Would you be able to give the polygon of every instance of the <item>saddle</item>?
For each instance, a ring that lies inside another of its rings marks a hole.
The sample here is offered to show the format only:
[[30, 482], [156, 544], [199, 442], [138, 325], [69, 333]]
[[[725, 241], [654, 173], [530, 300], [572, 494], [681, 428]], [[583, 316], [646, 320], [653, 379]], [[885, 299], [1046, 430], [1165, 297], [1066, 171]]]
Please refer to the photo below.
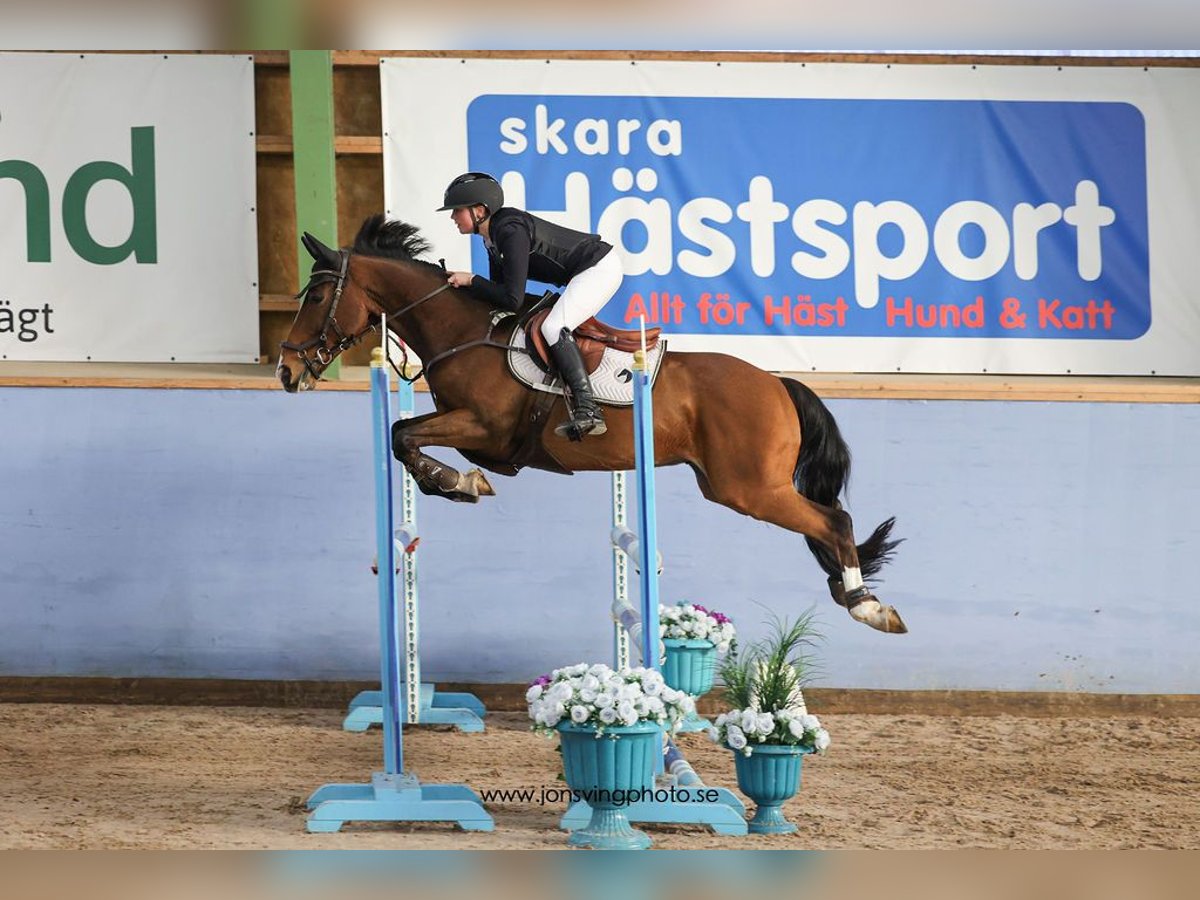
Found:
[[[633, 353], [642, 348], [640, 330], [628, 330], [614, 329], [592, 316], [574, 330], [574, 335], [587, 372], [591, 374], [598, 368], [606, 348], [610, 347], [623, 352]], [[548, 347], [541, 330], [541, 325], [549, 314], [551, 305], [558, 295], [549, 293], [521, 320], [526, 330], [526, 346], [532, 359], [544, 370], [550, 371], [552, 367]], [[647, 352], [656, 346], [661, 333], [661, 328], [648, 328], [645, 333]]]

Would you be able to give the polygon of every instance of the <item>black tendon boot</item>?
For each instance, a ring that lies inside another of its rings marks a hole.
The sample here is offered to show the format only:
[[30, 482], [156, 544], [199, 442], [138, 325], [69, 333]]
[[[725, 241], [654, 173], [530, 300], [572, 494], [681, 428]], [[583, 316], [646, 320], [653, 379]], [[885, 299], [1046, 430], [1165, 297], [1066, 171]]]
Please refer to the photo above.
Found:
[[549, 350], [556, 366], [570, 390], [571, 402], [569, 406], [571, 418], [555, 428], [557, 434], [578, 442], [586, 434], [602, 435], [607, 429], [601, 410], [595, 402], [590, 383], [580, 352], [569, 330], [564, 327], [558, 340]]

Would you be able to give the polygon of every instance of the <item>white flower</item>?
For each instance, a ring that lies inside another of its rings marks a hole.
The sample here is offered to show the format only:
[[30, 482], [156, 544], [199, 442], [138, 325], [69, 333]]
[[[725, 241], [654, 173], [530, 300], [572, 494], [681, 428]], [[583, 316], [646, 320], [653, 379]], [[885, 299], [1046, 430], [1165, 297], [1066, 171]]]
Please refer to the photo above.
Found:
[[643, 695], [641, 685], [637, 683], [626, 683], [618, 690], [617, 697], [619, 701], [625, 701], [634, 699]]
[[831, 737], [825, 729], [821, 728], [817, 730], [814, 740], [814, 747], [819, 752], [823, 752], [831, 745]]
[[612, 706], [600, 709], [598, 716], [602, 723], [607, 724], [613, 724], [617, 719], [617, 712]]
[[761, 713], [756, 717], [755, 732], [764, 736], [769, 735], [775, 730], [775, 721], [774, 716], [770, 713]]
[[815, 730], [821, 728], [821, 725], [817, 717], [809, 714], [803, 714], [799, 720], [805, 731]]
[[558, 682], [551, 685], [546, 693], [547, 699], [554, 701], [566, 701], [572, 696], [573, 692], [571, 685], [566, 682]]
[[707, 735], [711, 742], [718, 743], [720, 740], [720, 735], [719, 728], [711, 726], [706, 729]]
[[793, 719], [788, 722], [788, 730], [792, 736], [798, 739], [802, 739], [804, 735], [804, 729], [802, 724], [796, 719]]
[[597, 695], [594, 702], [595, 706], [600, 709], [611, 708], [616, 702], [614, 695], [610, 693], [604, 692]]
[[665, 702], [676, 702], [688, 695], [681, 691], [663, 684], [658, 694], [663, 697]]
[[737, 751], [747, 746], [747, 740], [745, 735], [739, 727], [735, 725], [728, 726], [726, 737], [726, 743], [733, 749]]
[[585, 703], [594, 703], [598, 696], [596, 690], [582, 689], [579, 692], [579, 700]]
[[545, 690], [541, 684], [534, 684], [526, 691], [526, 699], [527, 703], [532, 703], [540, 698]]
[[580, 705], [576, 705], [571, 707], [570, 713], [572, 721], [577, 724], [581, 724], [587, 721], [590, 715], [590, 711], [584, 706]]

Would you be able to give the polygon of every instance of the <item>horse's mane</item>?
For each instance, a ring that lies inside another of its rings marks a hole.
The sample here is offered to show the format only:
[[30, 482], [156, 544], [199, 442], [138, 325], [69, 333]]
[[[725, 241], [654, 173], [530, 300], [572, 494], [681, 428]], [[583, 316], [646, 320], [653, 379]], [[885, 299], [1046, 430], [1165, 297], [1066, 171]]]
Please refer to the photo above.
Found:
[[421, 235], [417, 226], [397, 220], [388, 220], [384, 214], [379, 213], [366, 218], [352, 244], [353, 252], [365, 255], [413, 262], [436, 269], [440, 267], [419, 257], [432, 249], [429, 242]]

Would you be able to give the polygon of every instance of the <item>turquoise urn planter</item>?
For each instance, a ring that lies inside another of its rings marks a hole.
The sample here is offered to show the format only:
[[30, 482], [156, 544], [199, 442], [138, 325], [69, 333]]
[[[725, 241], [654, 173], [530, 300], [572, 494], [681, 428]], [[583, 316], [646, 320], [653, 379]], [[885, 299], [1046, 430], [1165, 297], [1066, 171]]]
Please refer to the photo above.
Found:
[[739, 789], [756, 804], [756, 811], [747, 828], [752, 834], [784, 834], [796, 832], [797, 827], [782, 815], [782, 804], [793, 797], [800, 788], [802, 756], [815, 751], [795, 745], [751, 744], [752, 752], [748, 757], [741, 751], [734, 750], [736, 773]]
[[630, 795], [652, 789], [655, 756], [660, 750], [661, 726], [652, 722], [640, 722], [632, 726], [607, 726], [598, 738], [595, 725], [578, 725], [568, 722], [558, 724], [565, 777], [568, 787], [590, 806], [593, 816], [586, 827], [572, 832], [568, 840], [571, 846], [599, 849], [647, 849], [651, 843], [649, 836], [631, 827], [624, 809], [639, 797]]
[[[712, 689], [717, 665], [717, 648], [711, 641], [700, 639], [668, 639], [662, 641], [665, 651], [662, 673], [666, 684], [670, 687], [688, 694], [695, 700]], [[679, 727], [679, 732], [693, 732], [706, 730], [711, 723], [692, 712]]]
[[696, 697], [706, 694], [713, 686], [716, 669], [717, 653], [716, 647], [711, 641], [696, 639], [664, 639], [665, 655], [662, 672], [666, 684], [670, 687]]

